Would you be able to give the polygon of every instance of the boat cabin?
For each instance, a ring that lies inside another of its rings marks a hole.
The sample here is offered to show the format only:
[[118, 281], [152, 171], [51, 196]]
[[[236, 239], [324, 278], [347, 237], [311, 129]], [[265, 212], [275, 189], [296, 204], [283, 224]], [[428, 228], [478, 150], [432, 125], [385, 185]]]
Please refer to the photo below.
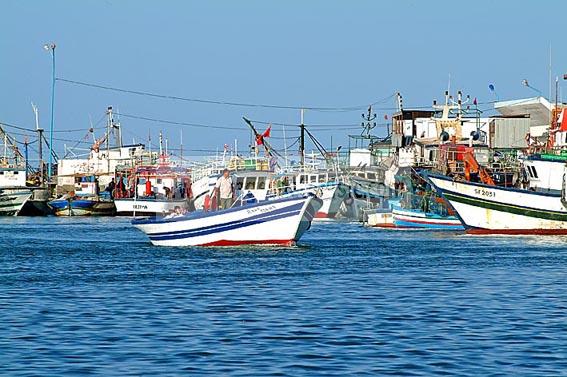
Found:
[[0, 170], [0, 187], [26, 187], [26, 170], [22, 168], [16, 168], [2, 167]]

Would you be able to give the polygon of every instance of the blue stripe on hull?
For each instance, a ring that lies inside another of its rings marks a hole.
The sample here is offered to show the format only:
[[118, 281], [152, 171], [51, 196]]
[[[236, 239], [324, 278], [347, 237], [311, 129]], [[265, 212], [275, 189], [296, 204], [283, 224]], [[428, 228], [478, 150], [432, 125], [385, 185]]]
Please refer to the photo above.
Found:
[[393, 222], [395, 226], [407, 228], [425, 229], [436, 230], [464, 230], [464, 227], [461, 225], [455, 225], [433, 224], [426, 224], [400, 220], [394, 220]]

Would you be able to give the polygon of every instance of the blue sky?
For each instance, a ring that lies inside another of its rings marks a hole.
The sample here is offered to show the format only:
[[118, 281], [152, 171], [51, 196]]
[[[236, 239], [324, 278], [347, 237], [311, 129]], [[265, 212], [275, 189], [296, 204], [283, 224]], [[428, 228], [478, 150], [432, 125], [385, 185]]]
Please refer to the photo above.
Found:
[[[39, 106], [43, 128], [49, 128], [50, 56], [41, 48], [46, 41], [57, 43], [57, 77], [135, 90], [185, 97], [227, 101], [313, 107], [338, 107], [363, 106], [401, 91], [406, 107], [430, 105], [434, 98], [440, 99], [451, 74], [451, 87], [484, 101], [494, 100], [487, 84], [493, 83], [501, 100], [535, 95], [520, 83], [525, 78], [535, 87], [548, 94], [549, 45], [552, 45], [553, 76], [567, 72], [567, 53], [564, 47], [564, 27], [558, 15], [565, 13], [567, 4], [561, 1], [534, 2], [514, 1], [207, 1], [7, 1], [0, 2], [2, 18], [0, 38], [0, 121], [33, 128], [32, 100]], [[150, 132], [154, 141], [161, 128], [174, 147], [183, 128], [184, 149], [199, 154], [233, 143], [236, 137], [242, 147], [249, 139], [242, 116], [257, 120], [295, 124], [299, 122], [299, 110], [234, 107], [165, 100], [82, 87], [59, 82], [56, 89], [55, 126], [57, 151], [86, 135], [90, 119], [97, 123], [109, 104], [122, 113], [157, 119], [236, 128], [226, 129], [183, 127], [122, 117], [125, 142], [145, 142]], [[334, 125], [311, 128], [322, 142], [347, 145], [346, 134], [360, 132], [335, 125], [359, 125], [361, 110], [338, 112], [306, 111], [305, 124]], [[393, 113], [394, 99], [377, 105], [378, 118]], [[282, 126], [273, 126], [273, 143], [281, 147]], [[295, 127], [287, 127], [285, 136], [294, 137], [299, 133]], [[383, 128], [376, 132], [383, 135], [387, 131]], [[78, 129], [86, 131], [60, 132]]]

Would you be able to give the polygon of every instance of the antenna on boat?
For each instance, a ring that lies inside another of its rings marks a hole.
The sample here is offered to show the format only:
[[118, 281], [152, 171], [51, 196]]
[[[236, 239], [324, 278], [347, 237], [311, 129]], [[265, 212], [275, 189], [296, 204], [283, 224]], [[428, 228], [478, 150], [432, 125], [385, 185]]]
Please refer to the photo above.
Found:
[[112, 106], [108, 106], [107, 109], [108, 120], [107, 123], [106, 144], [106, 149], [107, 169], [107, 173], [110, 173], [110, 133], [113, 121], [112, 118]]
[[368, 108], [367, 114], [362, 113], [364, 114], [361, 115], [363, 120], [362, 125], [363, 130], [361, 134], [362, 137], [366, 138], [370, 138], [370, 131], [376, 127], [377, 123], [373, 122], [376, 118], [377, 117], [376, 113], [372, 114], [372, 108], [371, 104]]
[[38, 134], [38, 152], [39, 166], [38, 168], [41, 185], [43, 185], [44, 181], [43, 166], [43, 129], [39, 125], [39, 118], [38, 107], [32, 102], [31, 104], [34, 114], [35, 119], [36, 131]]
[[285, 128], [285, 124], [282, 124], [283, 134], [284, 153], [285, 169], [289, 168], [288, 167], [288, 159], [287, 148], [286, 135]]
[[151, 135], [151, 129], [148, 129], [148, 145], [149, 149], [150, 161], [151, 163], [152, 157], [152, 152]]
[[39, 127], [39, 117], [38, 108], [33, 102], [31, 103], [35, 118], [36, 131], [38, 134], [38, 152], [39, 166], [38, 168], [41, 185], [43, 185], [44, 181], [43, 166], [43, 129]]
[[301, 165], [301, 169], [304, 169], [305, 163], [305, 135], [304, 114], [304, 109], [300, 109], [300, 143], [299, 148]]
[[398, 109], [396, 109], [400, 112], [403, 111], [403, 101], [401, 93], [397, 92], [399, 93], [396, 93], [397, 101], [397, 105]]
[[34, 113], [35, 118], [36, 132], [39, 128], [39, 124], [38, 109], [36, 105], [32, 102], [31, 101], [31, 105]]
[[183, 133], [181, 128], [180, 130], [180, 159], [183, 164]]

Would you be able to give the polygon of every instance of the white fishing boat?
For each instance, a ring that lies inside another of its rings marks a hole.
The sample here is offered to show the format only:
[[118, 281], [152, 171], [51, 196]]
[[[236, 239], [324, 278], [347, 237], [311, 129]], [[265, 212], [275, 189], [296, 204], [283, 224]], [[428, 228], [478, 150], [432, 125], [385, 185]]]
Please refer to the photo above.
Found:
[[[31, 190], [24, 187], [0, 187], [0, 216], [16, 216], [20, 211], [26, 202], [28, 201], [32, 194]], [[0, 170], [0, 175], [5, 174], [6, 170]]]
[[[349, 195], [350, 188], [341, 181], [335, 172], [323, 170], [315, 170], [307, 172], [299, 172], [277, 173], [267, 170], [259, 170], [237, 171], [232, 175], [235, 182], [235, 189], [237, 196], [252, 196], [258, 201], [279, 199], [308, 194], [313, 194], [322, 200], [322, 205], [316, 214], [315, 219], [333, 219], [339, 211], [343, 202]], [[215, 184], [220, 174], [206, 175], [195, 181], [192, 187], [195, 199], [195, 208], [203, 209], [206, 196], [213, 197]]]
[[302, 196], [261, 202], [232, 208], [225, 210], [210, 212], [197, 211], [176, 217], [137, 219], [131, 220], [134, 226], [147, 234], [152, 244], [159, 246], [227, 246], [250, 245], [276, 245], [289, 246], [294, 245], [309, 228], [316, 212], [321, 206], [321, 200], [312, 195]]
[[132, 170], [116, 172], [116, 187], [114, 191], [114, 201], [118, 215], [134, 215], [138, 216], [161, 215], [169, 213], [177, 207], [189, 210], [192, 198], [191, 181], [187, 169], [180, 167], [173, 166], [166, 155], [161, 155], [157, 165], [149, 166], [139, 166]]
[[317, 219], [334, 219], [341, 208], [341, 204], [349, 197], [350, 188], [342, 182], [340, 178], [335, 172], [322, 170], [316, 170], [314, 171], [297, 173], [291, 180], [291, 192], [283, 195], [290, 195], [308, 193], [316, 194], [322, 200], [323, 204], [316, 214]]
[[24, 205], [32, 195], [31, 189], [27, 187], [27, 172], [25, 159], [18, 149], [16, 140], [9, 136], [0, 124], [0, 150], [3, 150], [3, 154], [0, 158], [0, 216], [16, 216], [20, 212]]
[[468, 233], [483, 234], [567, 234], [567, 203], [565, 195], [565, 177], [563, 181], [563, 193], [542, 192], [497, 186], [460, 180], [458, 181], [446, 176], [429, 174], [428, 179], [433, 185], [453, 207], [462, 221]]

